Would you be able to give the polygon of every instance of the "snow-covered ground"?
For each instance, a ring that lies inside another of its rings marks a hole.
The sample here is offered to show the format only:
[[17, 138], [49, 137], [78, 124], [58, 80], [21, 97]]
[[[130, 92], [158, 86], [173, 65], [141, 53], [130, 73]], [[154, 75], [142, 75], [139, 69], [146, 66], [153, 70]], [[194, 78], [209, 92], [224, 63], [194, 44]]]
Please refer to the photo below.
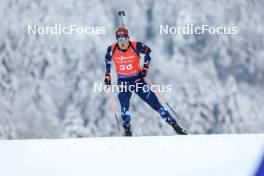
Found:
[[1, 175], [10, 176], [81, 176], [93, 175], [112, 176], [124, 175], [128, 176], [145, 175], [159, 176], [161, 175], [172, 176], [176, 175], [187, 176], [191, 175], [200, 176], [210, 175], [219, 176], [227, 175], [238, 176], [253, 176], [259, 166], [261, 160], [264, 156], [264, 135], [260, 134], [253, 134], [249, 135], [201, 135], [158, 137], [134, 137], [130, 138], [118, 137], [70, 139], [44, 140], [10, 140], [0, 141], [0, 155]]

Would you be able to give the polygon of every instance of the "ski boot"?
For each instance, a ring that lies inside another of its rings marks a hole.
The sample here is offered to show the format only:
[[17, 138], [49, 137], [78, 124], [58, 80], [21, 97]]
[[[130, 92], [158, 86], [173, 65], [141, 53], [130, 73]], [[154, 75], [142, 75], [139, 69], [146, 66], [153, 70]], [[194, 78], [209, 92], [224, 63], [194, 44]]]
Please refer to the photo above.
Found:
[[131, 127], [130, 129], [130, 124], [126, 125], [123, 125], [124, 131], [124, 132], [123, 136], [128, 137], [132, 136]]
[[189, 134], [188, 131], [180, 126], [179, 125], [176, 121], [167, 110], [164, 109], [164, 107], [161, 107], [159, 113], [160, 111], [161, 118], [165, 119], [165, 120], [168, 124], [172, 126], [176, 133], [177, 133], [181, 135], [187, 135]]
[[132, 136], [130, 121], [131, 119], [130, 114], [128, 110], [128, 108], [124, 107], [121, 108], [121, 114], [122, 112], [121, 117], [123, 121], [123, 124], [124, 132], [123, 136]]
[[188, 135], [189, 134], [188, 130], [182, 127], [178, 124], [177, 123], [175, 120], [172, 120], [169, 124], [172, 126], [176, 133], [180, 134], [181, 135]]

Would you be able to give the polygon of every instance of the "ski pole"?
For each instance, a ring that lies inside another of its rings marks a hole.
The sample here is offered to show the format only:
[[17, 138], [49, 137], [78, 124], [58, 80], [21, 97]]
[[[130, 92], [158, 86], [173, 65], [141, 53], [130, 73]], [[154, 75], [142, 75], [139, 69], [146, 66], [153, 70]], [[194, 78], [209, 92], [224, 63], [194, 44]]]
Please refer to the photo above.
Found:
[[125, 12], [123, 11], [119, 11], [118, 14], [120, 17], [123, 27], [124, 27], [124, 24], [122, 16], [125, 16]]
[[111, 106], [113, 113], [114, 111], [115, 118], [117, 123], [118, 131], [120, 131], [119, 120], [118, 121], [117, 110], [117, 105], [113, 95], [112, 94], [110, 89], [110, 93], [109, 91], [107, 94], [111, 102]]
[[[174, 114], [178, 120], [182, 122], [182, 119], [180, 117], [173, 109], [170, 105], [161, 94], [157, 91], [158, 92], [153, 92], [160, 98], [158, 99], [162, 99], [160, 100], [169, 107], [169, 108]], [[149, 83], [149, 86], [153, 86], [153, 84], [148, 80], [150, 79], [144, 78], [147, 82], [148, 85]]]

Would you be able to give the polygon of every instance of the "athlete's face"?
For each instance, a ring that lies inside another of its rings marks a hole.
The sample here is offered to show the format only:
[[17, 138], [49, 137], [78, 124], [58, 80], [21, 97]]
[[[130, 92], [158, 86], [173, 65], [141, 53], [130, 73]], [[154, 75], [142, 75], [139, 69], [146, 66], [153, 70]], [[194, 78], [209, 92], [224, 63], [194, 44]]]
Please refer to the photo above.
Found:
[[120, 37], [122, 38], [117, 38], [117, 42], [119, 46], [120, 49], [124, 50], [128, 48], [129, 44], [129, 39], [126, 37]]

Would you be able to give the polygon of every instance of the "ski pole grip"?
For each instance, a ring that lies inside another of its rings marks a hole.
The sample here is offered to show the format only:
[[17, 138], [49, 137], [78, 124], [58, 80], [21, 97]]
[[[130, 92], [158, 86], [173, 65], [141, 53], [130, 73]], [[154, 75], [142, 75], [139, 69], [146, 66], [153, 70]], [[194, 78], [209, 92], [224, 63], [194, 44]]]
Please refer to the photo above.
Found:
[[125, 12], [123, 11], [119, 11], [118, 14], [120, 16], [125, 16]]

